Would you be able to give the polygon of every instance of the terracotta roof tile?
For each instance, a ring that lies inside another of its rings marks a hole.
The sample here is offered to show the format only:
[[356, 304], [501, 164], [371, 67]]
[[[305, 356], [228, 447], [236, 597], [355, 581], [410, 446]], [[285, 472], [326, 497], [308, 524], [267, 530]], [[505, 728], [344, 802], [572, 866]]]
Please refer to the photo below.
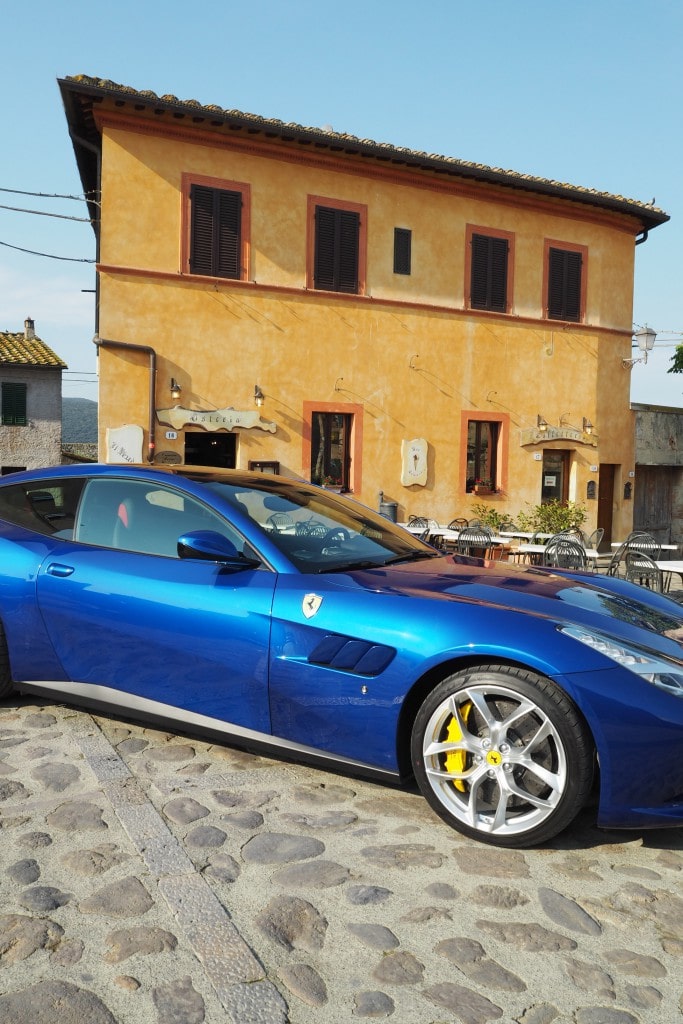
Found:
[[130, 100], [138, 110], [140, 104], [152, 109], [157, 116], [171, 111], [174, 116], [181, 116], [184, 112], [196, 122], [199, 117], [250, 131], [278, 135], [283, 139], [338, 148], [406, 166], [483, 180], [493, 183], [562, 197], [643, 217], [649, 228], [665, 222], [670, 218], [664, 210], [651, 204], [594, 189], [437, 154], [431, 154], [334, 131], [329, 128], [314, 128], [213, 105], [205, 105], [194, 99], [182, 100], [171, 94], [159, 95], [150, 90], [139, 91], [127, 86], [85, 75], [66, 77], [60, 84], [67, 91], [74, 90], [102, 98], [107, 95], [123, 101]]
[[38, 337], [31, 340], [26, 339], [23, 332], [6, 332], [0, 332], [0, 365], [11, 365], [65, 369], [67, 364], [60, 358], [42, 341]]

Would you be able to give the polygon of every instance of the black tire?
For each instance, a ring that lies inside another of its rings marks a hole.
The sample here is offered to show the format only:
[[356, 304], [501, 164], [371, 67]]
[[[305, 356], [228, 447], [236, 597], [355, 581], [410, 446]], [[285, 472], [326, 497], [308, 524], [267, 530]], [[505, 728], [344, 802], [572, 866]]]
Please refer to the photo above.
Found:
[[593, 741], [579, 711], [565, 693], [548, 678], [509, 666], [490, 664], [459, 672], [438, 683], [419, 709], [412, 731], [411, 752], [413, 768], [419, 787], [432, 808], [455, 829], [482, 842], [503, 847], [529, 847], [547, 841], [568, 826], [587, 801], [592, 786], [594, 759]]
[[9, 656], [4, 627], [0, 623], [0, 699], [7, 697], [14, 691], [14, 685], [11, 676]]

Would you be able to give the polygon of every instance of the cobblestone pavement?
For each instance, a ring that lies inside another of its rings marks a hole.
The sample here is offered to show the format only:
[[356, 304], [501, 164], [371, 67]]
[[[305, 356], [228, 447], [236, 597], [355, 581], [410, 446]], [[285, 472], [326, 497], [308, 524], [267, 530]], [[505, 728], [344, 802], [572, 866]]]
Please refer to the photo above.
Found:
[[670, 1024], [683, 1014], [683, 832], [598, 832], [588, 810], [567, 833], [545, 848], [517, 853], [468, 842], [435, 817], [419, 795], [51, 704], [20, 699], [0, 703], [0, 1021], [4, 1024], [273, 1024], [392, 1019], [403, 1024], [518, 1022], [522, 1024]]

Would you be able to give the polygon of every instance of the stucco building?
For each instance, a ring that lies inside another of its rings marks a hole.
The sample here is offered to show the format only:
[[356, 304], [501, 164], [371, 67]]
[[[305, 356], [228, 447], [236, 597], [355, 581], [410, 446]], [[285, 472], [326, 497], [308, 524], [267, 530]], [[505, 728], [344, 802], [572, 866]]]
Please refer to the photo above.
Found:
[[587, 503], [591, 527], [604, 526], [607, 540], [629, 531], [633, 517], [634, 432], [629, 397], [634, 262], [637, 243], [669, 218], [660, 209], [614, 195], [361, 139], [327, 129], [308, 128], [79, 76], [59, 81], [67, 119], [97, 235], [100, 384], [100, 457], [113, 461], [131, 458], [260, 468], [343, 488], [365, 503], [395, 502], [400, 520], [413, 512], [448, 521], [483, 500], [510, 514], [553, 497]]
[[4, 475], [15, 471], [60, 464], [61, 456], [62, 373], [67, 365], [35, 333], [35, 322], [27, 317], [23, 332], [0, 331], [0, 473]]

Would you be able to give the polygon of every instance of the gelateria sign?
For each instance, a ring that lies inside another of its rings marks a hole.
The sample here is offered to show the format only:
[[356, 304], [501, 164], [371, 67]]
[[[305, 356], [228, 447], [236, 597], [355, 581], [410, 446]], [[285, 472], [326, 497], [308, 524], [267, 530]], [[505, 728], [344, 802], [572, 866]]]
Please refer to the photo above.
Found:
[[274, 422], [262, 420], [258, 411], [242, 411], [232, 408], [209, 410], [195, 410], [175, 406], [171, 408], [158, 410], [156, 414], [160, 423], [168, 425], [178, 430], [186, 426], [197, 426], [211, 431], [222, 430], [232, 430], [236, 428], [249, 429], [259, 429], [272, 433], [276, 432], [277, 427]]
[[594, 433], [590, 433], [577, 429], [566, 427], [553, 427], [549, 425], [543, 430], [536, 427], [527, 429], [521, 431], [520, 444], [522, 446], [548, 441], [565, 440], [594, 447], [598, 447], [598, 438]]

